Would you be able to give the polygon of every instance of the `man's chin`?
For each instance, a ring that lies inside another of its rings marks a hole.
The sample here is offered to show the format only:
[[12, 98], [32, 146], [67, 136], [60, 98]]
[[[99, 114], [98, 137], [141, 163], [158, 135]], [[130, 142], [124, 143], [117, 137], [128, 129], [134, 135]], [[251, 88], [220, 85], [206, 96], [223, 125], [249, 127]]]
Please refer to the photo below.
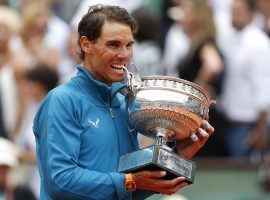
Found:
[[123, 84], [126, 84], [127, 82], [123, 77], [122, 79], [118, 79], [118, 80], [114, 82], [119, 82]]
[[125, 82], [125, 77], [127, 76], [123, 75], [121, 76], [115, 77], [113, 78], [113, 82]]

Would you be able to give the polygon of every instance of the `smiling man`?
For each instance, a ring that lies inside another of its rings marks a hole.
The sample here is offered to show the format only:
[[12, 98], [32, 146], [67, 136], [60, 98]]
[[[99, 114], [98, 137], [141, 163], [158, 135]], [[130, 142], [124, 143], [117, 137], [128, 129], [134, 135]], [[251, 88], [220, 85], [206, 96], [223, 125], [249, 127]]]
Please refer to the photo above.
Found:
[[[78, 67], [78, 74], [68, 82], [51, 91], [42, 104], [35, 118], [33, 130], [36, 138], [38, 163], [41, 179], [41, 200], [46, 199], [104, 199], [108, 200], [119, 199], [144, 199], [155, 192], [162, 194], [173, 194], [186, 185], [183, 177], [179, 177], [172, 180], [161, 180], [167, 172], [161, 171], [144, 171], [132, 174], [117, 173], [118, 164], [120, 156], [139, 149], [137, 134], [129, 131], [128, 119], [125, 98], [121, 93], [114, 93], [122, 86], [120, 82], [125, 78], [123, 67], [129, 65], [133, 54], [134, 34], [136, 30], [136, 22], [125, 9], [115, 6], [105, 6], [99, 5], [90, 8], [79, 24], [78, 30], [79, 34], [79, 44], [81, 48], [81, 57], [84, 65]], [[208, 134], [200, 129], [194, 142], [188, 138], [183, 141], [183, 156], [192, 157], [204, 144], [213, 130], [211, 126], [207, 125]]]
[[[119, 82], [123, 80], [125, 74], [124, 73], [123, 67], [128, 65], [132, 57], [132, 47], [134, 43], [133, 33], [130, 27], [126, 24], [122, 24], [117, 22], [109, 21], [105, 21], [102, 27], [100, 37], [94, 40], [90, 41], [87, 36], [83, 35], [80, 39], [81, 48], [85, 54], [85, 67], [92, 75], [94, 79], [104, 83], [111, 87], [113, 82]], [[80, 28], [83, 29], [84, 27]]]

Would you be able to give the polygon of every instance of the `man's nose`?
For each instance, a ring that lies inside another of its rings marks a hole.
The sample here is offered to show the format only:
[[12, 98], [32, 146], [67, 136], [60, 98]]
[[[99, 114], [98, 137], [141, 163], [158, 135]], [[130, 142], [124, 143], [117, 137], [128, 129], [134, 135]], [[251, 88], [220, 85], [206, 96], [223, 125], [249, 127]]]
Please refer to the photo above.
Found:
[[117, 56], [120, 58], [129, 58], [131, 54], [131, 52], [128, 48], [127, 50], [127, 47], [121, 47], [123, 48], [119, 49]]

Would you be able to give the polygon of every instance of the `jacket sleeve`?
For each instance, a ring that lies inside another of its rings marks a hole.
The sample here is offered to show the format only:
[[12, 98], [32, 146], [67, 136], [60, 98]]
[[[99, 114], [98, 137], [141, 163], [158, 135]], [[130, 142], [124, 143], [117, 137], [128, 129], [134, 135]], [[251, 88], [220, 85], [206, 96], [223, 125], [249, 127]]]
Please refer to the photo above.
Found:
[[125, 199], [132, 194], [127, 193], [124, 187], [124, 174], [114, 172], [110, 173], [103, 173], [82, 168], [78, 163], [80, 153], [81, 135], [82, 130], [77, 118], [74, 108], [74, 102], [68, 97], [59, 97], [56, 93], [45, 107], [35, 122], [39, 125], [34, 125], [34, 131], [36, 135], [38, 135], [40, 146], [38, 155], [40, 156], [41, 168], [44, 179], [45, 191], [47, 191], [52, 199]]

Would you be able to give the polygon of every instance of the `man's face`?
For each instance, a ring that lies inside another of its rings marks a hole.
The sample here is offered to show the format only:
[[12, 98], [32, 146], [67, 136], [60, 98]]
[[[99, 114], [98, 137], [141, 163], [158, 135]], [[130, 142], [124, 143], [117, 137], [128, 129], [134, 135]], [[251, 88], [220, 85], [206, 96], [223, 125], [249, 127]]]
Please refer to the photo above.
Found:
[[102, 28], [101, 35], [95, 42], [89, 42], [90, 49], [89, 52], [85, 52], [85, 66], [90, 72], [96, 80], [100, 81], [110, 86], [114, 82], [118, 82], [123, 80], [125, 75], [123, 68], [124, 66], [128, 66], [133, 54], [133, 46], [134, 40], [131, 28], [127, 25], [115, 22], [105, 22]]
[[244, 0], [234, 0], [232, 6], [232, 23], [233, 27], [237, 29], [237, 30], [241, 30], [247, 25], [251, 22], [252, 18], [253, 12], [249, 9]]

